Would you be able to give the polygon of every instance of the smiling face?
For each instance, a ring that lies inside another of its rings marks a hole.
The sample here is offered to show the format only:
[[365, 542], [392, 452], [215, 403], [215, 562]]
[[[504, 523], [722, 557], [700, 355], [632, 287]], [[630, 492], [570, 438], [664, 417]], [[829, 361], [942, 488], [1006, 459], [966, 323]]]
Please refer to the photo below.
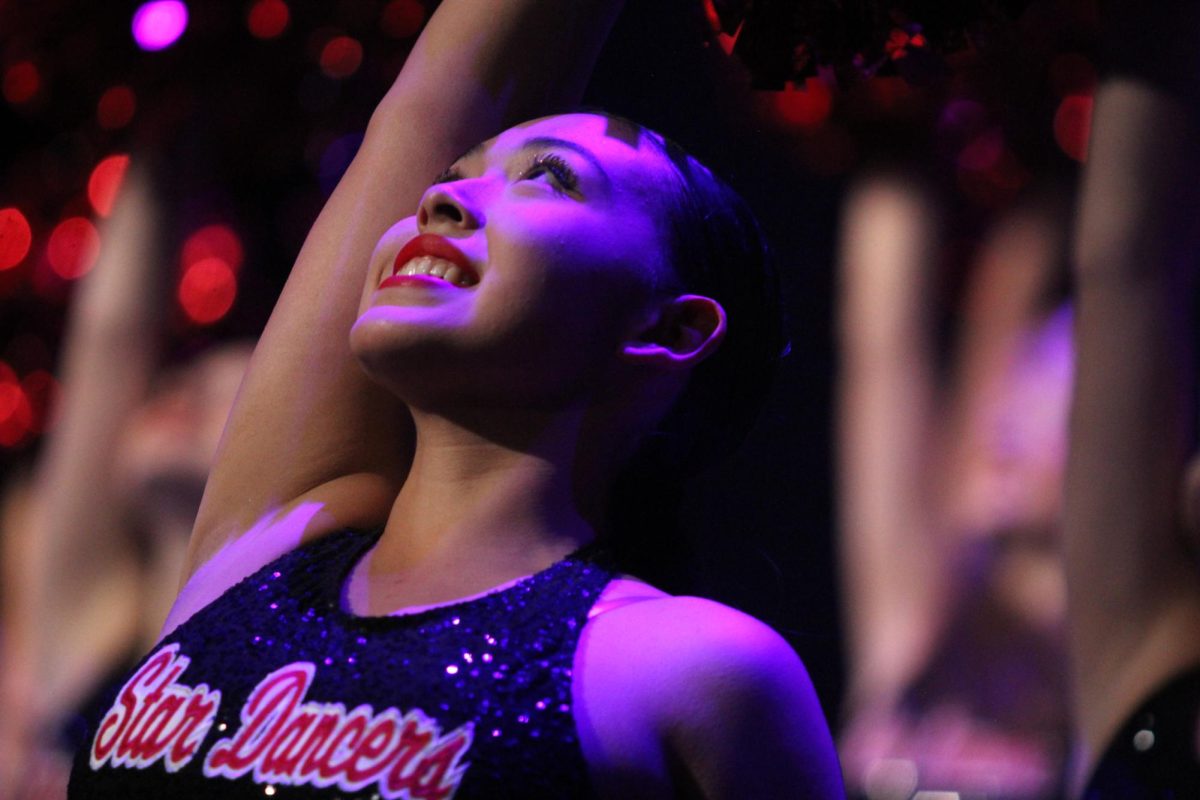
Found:
[[569, 404], [595, 395], [620, 359], [621, 348], [654, 318], [655, 308], [675, 282], [664, 251], [663, 216], [677, 177], [656, 146], [604, 117], [580, 114], [544, 118], [510, 129], [463, 156], [424, 194], [416, 216], [398, 222], [382, 238], [374, 252], [360, 317], [351, 334], [352, 349], [371, 375], [410, 401], [452, 394], [460, 399], [533, 404]]

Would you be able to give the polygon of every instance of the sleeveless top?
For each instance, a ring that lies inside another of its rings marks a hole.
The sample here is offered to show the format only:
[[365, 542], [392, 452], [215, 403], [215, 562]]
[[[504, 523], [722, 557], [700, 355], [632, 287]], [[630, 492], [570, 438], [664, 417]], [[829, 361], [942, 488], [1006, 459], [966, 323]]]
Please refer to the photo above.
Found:
[[572, 714], [571, 677], [575, 650], [589, 611], [615, 573], [590, 547], [508, 587], [480, 597], [406, 615], [359, 618], [343, 609], [340, 592], [350, 571], [379, 535], [345, 530], [303, 545], [242, 580], [167, 636], [138, 666], [95, 722], [72, 770], [70, 798], [128, 798], [399, 798], [415, 800], [594, 797]]
[[1197, 727], [1200, 722], [1200, 665], [1185, 671], [1166, 683], [1129, 717], [1100, 759], [1083, 794], [1083, 800], [1182, 800], [1186, 798], [1200, 798], [1200, 761], [1197, 756]]

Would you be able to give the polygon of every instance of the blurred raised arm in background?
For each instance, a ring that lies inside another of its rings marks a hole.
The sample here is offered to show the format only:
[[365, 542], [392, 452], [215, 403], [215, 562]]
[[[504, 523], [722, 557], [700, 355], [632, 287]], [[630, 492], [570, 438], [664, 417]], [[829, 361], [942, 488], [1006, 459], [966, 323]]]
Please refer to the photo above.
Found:
[[1197, 739], [1200, 705], [1200, 575], [1196, 559], [1198, 483], [1186, 480], [1188, 458], [1194, 453], [1196, 418], [1196, 267], [1200, 244], [1200, 133], [1198, 126], [1200, 7], [1193, 3], [1140, 4], [1108, 3], [1102, 20], [1108, 45], [1107, 74], [1098, 89], [1075, 248], [1079, 357], [1072, 421], [1065, 516], [1075, 720], [1079, 744], [1074, 789], [1086, 782], [1088, 799], [1200, 796]]
[[17, 799], [63, 796], [71, 751], [81, 742], [83, 718], [100, 702], [113, 681], [156, 639], [175, 595], [190, 531], [213, 451], [250, 351], [246, 345], [225, 345], [167, 372], [159, 368], [170, 282], [161, 253], [160, 213], [150, 173], [145, 164], [135, 163], [124, 181], [113, 215], [103, 226], [104, 246], [98, 261], [73, 298], [60, 369], [63, 404], [29, 482], [11, 487], [11, 509], [4, 519], [5, 648], [2, 684], [7, 765], [0, 787]]

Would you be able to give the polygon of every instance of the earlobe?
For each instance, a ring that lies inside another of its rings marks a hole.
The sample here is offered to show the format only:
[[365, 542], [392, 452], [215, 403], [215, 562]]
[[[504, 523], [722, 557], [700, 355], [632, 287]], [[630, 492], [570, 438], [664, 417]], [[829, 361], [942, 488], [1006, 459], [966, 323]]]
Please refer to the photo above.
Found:
[[623, 346], [622, 355], [625, 360], [656, 366], [681, 369], [693, 367], [714, 352], [724, 337], [726, 326], [726, 315], [721, 305], [714, 299], [697, 295], [682, 295], [664, 302], [659, 307], [655, 316], [637, 334], [636, 338]]

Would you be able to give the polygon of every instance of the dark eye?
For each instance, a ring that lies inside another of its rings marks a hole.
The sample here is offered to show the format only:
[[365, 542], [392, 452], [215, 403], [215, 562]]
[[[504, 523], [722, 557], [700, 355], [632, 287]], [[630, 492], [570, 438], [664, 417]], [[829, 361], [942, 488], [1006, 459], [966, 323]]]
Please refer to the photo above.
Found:
[[520, 176], [522, 180], [531, 180], [546, 176], [563, 192], [575, 192], [578, 188], [578, 177], [574, 170], [559, 156], [552, 154], [539, 154], [531, 164]]

